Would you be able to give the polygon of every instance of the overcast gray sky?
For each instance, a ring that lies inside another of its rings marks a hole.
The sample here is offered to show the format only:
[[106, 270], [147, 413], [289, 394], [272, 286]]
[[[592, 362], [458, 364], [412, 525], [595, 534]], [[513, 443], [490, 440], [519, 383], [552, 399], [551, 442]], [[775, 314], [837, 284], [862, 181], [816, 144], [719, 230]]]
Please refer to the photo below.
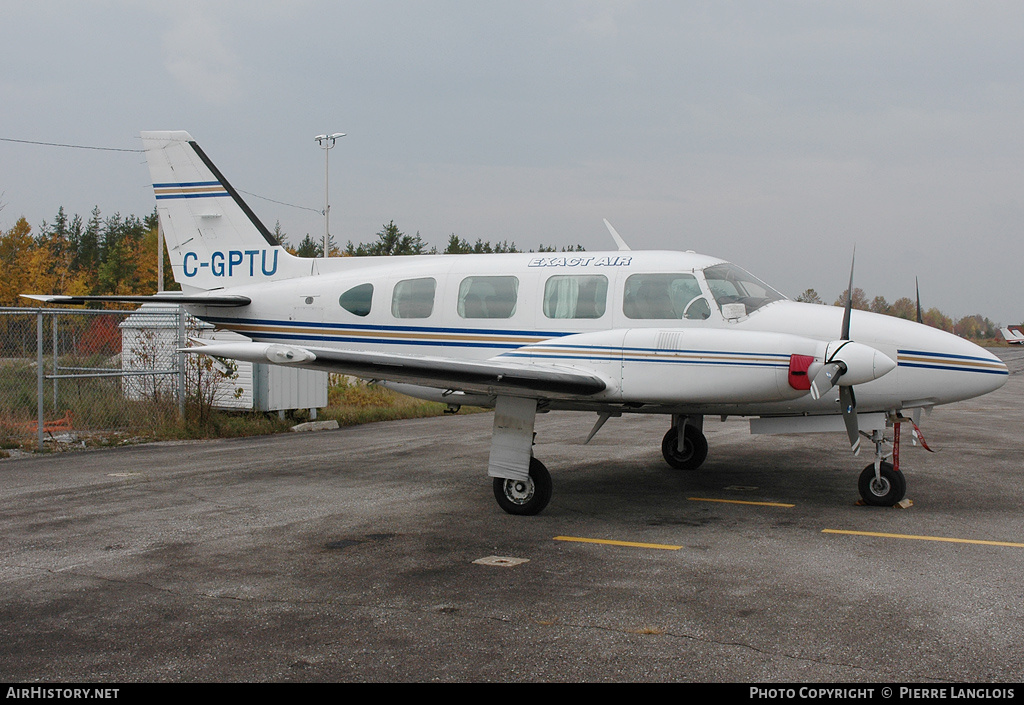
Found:
[[[608, 218], [634, 249], [689, 249], [735, 261], [792, 297], [813, 286], [829, 303], [845, 288], [853, 246], [857, 252], [856, 286], [889, 300], [912, 295], [919, 276], [923, 301], [955, 318], [976, 312], [1007, 324], [1024, 321], [1024, 2], [822, 2], [706, 2], [602, 0], [466, 0], [69, 2], [0, 0], [0, 138], [136, 149], [140, 130], [188, 130], [237, 189], [264, 197], [246, 197], [270, 228], [278, 221], [293, 242], [323, 233], [324, 155], [312, 138], [323, 131], [348, 133], [331, 153], [331, 231], [338, 242], [369, 241], [388, 221], [442, 248], [452, 232], [468, 240], [513, 241], [521, 249], [582, 243], [589, 251], [614, 247], [600, 219]], [[65, 149], [0, 141], [0, 228], [7, 229], [23, 214], [36, 229], [62, 206], [70, 214], [145, 215], [155, 204], [142, 154]]]

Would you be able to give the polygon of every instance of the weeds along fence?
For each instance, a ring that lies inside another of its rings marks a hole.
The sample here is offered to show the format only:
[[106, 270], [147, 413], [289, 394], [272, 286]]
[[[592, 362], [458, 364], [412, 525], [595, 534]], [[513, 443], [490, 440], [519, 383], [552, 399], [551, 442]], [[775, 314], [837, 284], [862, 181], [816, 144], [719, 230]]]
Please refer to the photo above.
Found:
[[186, 396], [186, 355], [176, 351], [186, 346], [188, 333], [186, 315], [175, 305], [152, 312], [0, 308], [0, 443], [10, 448], [34, 438], [40, 449], [46, 439], [74, 430], [75, 434], [129, 432], [152, 427], [163, 419], [183, 416]]

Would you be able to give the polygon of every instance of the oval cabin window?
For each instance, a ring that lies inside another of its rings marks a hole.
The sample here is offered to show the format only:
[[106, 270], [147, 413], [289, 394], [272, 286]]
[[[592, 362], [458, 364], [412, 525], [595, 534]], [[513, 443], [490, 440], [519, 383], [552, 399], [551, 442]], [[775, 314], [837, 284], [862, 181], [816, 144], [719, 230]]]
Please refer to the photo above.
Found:
[[368, 283], [356, 286], [341, 294], [339, 302], [342, 308], [355, 315], [365, 317], [370, 313], [373, 293], [373, 285]]

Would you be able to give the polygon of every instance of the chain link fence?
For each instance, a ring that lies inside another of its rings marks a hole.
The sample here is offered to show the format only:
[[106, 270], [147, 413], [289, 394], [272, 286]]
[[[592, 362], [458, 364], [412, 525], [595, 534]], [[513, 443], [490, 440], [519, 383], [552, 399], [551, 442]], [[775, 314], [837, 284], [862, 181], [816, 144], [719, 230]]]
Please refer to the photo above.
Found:
[[186, 346], [188, 326], [182, 311], [175, 305], [148, 312], [51, 309], [0, 308], [0, 447], [12, 448], [35, 440], [40, 449], [46, 441], [83, 443], [90, 437], [109, 439], [149, 430], [183, 415], [186, 378], [185, 355], [176, 351]]

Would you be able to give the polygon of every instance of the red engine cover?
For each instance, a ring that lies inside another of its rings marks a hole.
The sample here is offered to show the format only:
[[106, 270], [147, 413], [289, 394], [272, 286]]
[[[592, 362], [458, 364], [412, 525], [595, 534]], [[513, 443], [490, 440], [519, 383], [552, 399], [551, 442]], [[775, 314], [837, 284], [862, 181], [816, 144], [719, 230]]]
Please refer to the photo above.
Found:
[[790, 358], [788, 380], [791, 387], [797, 390], [809, 390], [811, 386], [811, 380], [808, 374], [808, 370], [815, 358], [812, 356], [792, 354]]

